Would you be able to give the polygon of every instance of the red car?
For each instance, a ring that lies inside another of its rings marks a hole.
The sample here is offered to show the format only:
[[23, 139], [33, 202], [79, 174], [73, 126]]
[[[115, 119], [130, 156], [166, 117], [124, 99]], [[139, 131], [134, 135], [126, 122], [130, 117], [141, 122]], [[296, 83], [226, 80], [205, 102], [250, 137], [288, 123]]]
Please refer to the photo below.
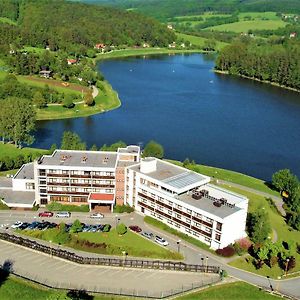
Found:
[[134, 225], [133, 226], [129, 226], [129, 229], [135, 232], [139, 233], [143, 230], [138, 226]]
[[40, 213], [37, 215], [40, 217], [53, 217], [53, 213], [48, 211], [45, 211]]

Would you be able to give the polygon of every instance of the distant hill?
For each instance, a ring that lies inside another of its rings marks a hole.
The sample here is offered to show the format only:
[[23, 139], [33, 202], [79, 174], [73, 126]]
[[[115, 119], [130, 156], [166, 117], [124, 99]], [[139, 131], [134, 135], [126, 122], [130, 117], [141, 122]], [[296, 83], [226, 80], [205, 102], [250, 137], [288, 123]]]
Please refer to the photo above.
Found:
[[300, 13], [300, 0], [201, 0], [126, 0], [78, 0], [78, 1], [90, 3], [94, 3], [117, 6], [123, 8], [136, 10], [144, 14], [163, 20], [177, 16], [188, 15], [194, 15], [209, 11], [214, 11], [232, 13], [238, 10], [242, 12], [253, 11], [261, 12], [268, 11], [291, 13]]

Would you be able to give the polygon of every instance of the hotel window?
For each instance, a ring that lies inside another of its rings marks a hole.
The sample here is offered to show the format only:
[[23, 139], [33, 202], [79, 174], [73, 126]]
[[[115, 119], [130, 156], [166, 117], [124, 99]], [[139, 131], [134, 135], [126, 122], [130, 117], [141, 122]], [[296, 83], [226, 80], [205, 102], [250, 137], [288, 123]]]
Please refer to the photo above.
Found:
[[176, 214], [176, 218], [181, 219], [181, 215], [180, 214]]
[[156, 195], [155, 194], [151, 193], [151, 197], [155, 199], [156, 197]]
[[196, 213], [196, 217], [200, 219], [202, 219], [202, 215], [198, 213]]
[[187, 223], [191, 223], [191, 220], [188, 218], [186, 218], [186, 221]]
[[210, 223], [214, 222], [213, 221], [213, 219], [206, 217], [206, 221]]
[[222, 229], [222, 223], [218, 222], [217, 221], [216, 230], [221, 231]]
[[168, 210], [168, 214], [172, 215], [172, 211], [170, 210]]
[[206, 242], [210, 242], [211, 240], [209, 238], [205, 237], [205, 240]]
[[176, 205], [176, 208], [180, 210], [182, 209], [182, 206], [178, 205]]
[[41, 198], [40, 201], [41, 205], [46, 205], [48, 203], [47, 198]]
[[66, 170], [62, 170], [62, 174], [68, 174], [68, 171]]
[[189, 209], [186, 209], [187, 213], [190, 214], [193, 212]]
[[215, 237], [216, 240], [219, 241], [220, 241], [221, 235], [220, 234], [216, 234]]

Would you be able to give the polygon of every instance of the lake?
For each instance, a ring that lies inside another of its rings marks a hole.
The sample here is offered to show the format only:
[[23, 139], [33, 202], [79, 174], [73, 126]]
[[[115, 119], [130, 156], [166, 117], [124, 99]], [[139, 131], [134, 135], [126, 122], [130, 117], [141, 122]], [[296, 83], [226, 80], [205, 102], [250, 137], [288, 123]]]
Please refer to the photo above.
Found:
[[189, 55], [168, 55], [109, 60], [100, 62], [97, 66], [119, 94], [122, 104], [119, 109], [90, 117], [84, 118], [39, 122], [34, 147], [49, 147], [53, 143], [59, 144], [64, 130], [76, 131], [89, 146], [95, 143], [99, 146], [105, 143], [109, 144], [122, 139], [128, 144], [139, 144], [143, 145], [152, 139], [162, 144], [165, 149], [165, 157], [173, 159], [183, 160], [188, 157], [199, 163], [234, 170], [264, 179], [269, 180], [273, 172], [283, 168], [289, 168], [300, 177], [300, 94], [265, 84], [226, 75], [215, 74], [212, 70], [215, 64], [211, 56], [199, 54]]

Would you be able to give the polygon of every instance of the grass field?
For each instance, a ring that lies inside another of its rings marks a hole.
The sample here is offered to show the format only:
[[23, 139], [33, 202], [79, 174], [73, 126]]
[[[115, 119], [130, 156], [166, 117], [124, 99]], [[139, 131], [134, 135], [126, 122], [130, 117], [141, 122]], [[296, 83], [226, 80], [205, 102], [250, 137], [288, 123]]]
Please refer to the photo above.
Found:
[[[189, 41], [191, 44], [196, 46], [200, 48], [202, 48], [205, 43], [207, 39], [204, 39], [206, 38], [190, 35], [189, 35], [181, 33], [176, 33], [177, 37], [181, 39]], [[216, 49], [219, 50], [220, 50], [228, 44], [223, 42], [217, 41], [216, 42]]]
[[123, 58], [133, 56], [143, 56], [161, 54], [165, 54], [194, 53], [198, 53], [202, 51], [200, 50], [186, 50], [184, 49], [178, 50], [163, 48], [142, 48], [138, 49], [131, 49], [115, 50], [107, 53], [101, 54], [97, 56], [96, 60], [108, 59], [113, 58]]
[[0, 143], [0, 159], [4, 157], [7, 157], [14, 158], [19, 155], [23, 155], [26, 156], [32, 154], [46, 154], [48, 150], [42, 149], [32, 148], [28, 148], [26, 147], [21, 149], [17, 148], [12, 144], [6, 144]]
[[11, 170], [5, 171], [0, 171], [0, 177], [6, 177], [8, 175], [15, 175], [19, 169], [15, 169]]
[[4, 17], [0, 17], [0, 22], [2, 23], [6, 23], [10, 25], [16, 25], [18, 24], [14, 21], [8, 18]]
[[[91, 232], [81, 232], [77, 234], [71, 234], [71, 241], [67, 242], [65, 246], [84, 251], [111, 255], [122, 256], [122, 252], [124, 251], [128, 252], [128, 256], [137, 257], [178, 260], [183, 259], [182, 255], [176, 252], [172, 252], [139, 235], [128, 230], [126, 234], [119, 236], [114, 228], [109, 233], [100, 232], [93, 233]], [[58, 229], [49, 229], [44, 231], [30, 230], [19, 231], [19, 233], [49, 241], [54, 241], [58, 233]], [[108, 246], [106, 248], [100, 247], [91, 247], [83, 246], [75, 241], [78, 241], [86, 240], [90, 242], [99, 244], [104, 243]]]
[[[249, 198], [249, 212], [253, 212], [259, 209], [264, 209], [268, 213], [270, 218], [271, 228], [275, 230], [278, 237], [278, 241], [300, 241], [300, 232], [292, 229], [286, 224], [284, 218], [276, 212], [276, 210], [272, 208], [264, 197], [235, 188], [228, 186], [222, 186], [227, 189], [240, 194], [244, 195]], [[252, 263], [252, 259], [250, 256], [245, 258], [240, 258], [230, 263], [230, 265], [247, 270], [248, 271], [256, 273], [263, 276], [270, 276], [276, 278], [283, 275], [283, 270], [276, 266], [270, 268], [264, 264], [263, 268], [256, 270]], [[300, 254], [294, 253], [297, 263], [295, 268], [290, 272], [300, 271]]]
[[[224, 169], [197, 164], [191, 167], [193, 171], [209, 176], [213, 178], [222, 180], [238, 184], [263, 192], [276, 196], [281, 196], [278, 192], [273, 190], [266, 185], [265, 181], [237, 172]], [[178, 165], [182, 166], [181, 162], [169, 160], [169, 161]]]
[[249, 300], [272, 300], [279, 299], [279, 297], [270, 294], [262, 290], [257, 287], [251, 285], [244, 282], [236, 282], [214, 286], [195, 293], [190, 293], [184, 296], [180, 296], [175, 299], [182, 300], [230, 300], [234, 299]]
[[[66, 296], [68, 292], [64, 291], [60, 291], [53, 289], [49, 289], [37, 284], [31, 282], [27, 280], [21, 279], [14, 276], [10, 276], [7, 280], [4, 281], [0, 287], [0, 300], [14, 300], [18, 299], [23, 300], [54, 300], [63, 299], [70, 300], [76, 298], [70, 298]], [[117, 299], [123, 300], [134, 299], [132, 298], [113, 296], [107, 296], [98, 294], [85, 299], [102, 300], [110, 300]]]
[[205, 30], [222, 31], [234, 32], [238, 33], [243, 32], [247, 32], [250, 30], [273, 30], [277, 29], [281, 27], [285, 27], [286, 23], [281, 20], [255, 20], [251, 21], [241, 21], [233, 23], [226, 24], [205, 28]]
[[85, 106], [83, 103], [77, 104], [72, 109], [65, 108], [61, 105], [49, 106], [43, 109], [37, 109], [37, 119], [40, 120], [60, 119], [71, 118], [84, 117], [96, 114], [101, 113], [114, 109], [118, 108], [121, 104], [118, 94], [114, 91], [109, 83], [105, 81], [103, 84], [104, 88], [102, 92], [99, 88], [99, 93], [95, 100], [95, 106]]

